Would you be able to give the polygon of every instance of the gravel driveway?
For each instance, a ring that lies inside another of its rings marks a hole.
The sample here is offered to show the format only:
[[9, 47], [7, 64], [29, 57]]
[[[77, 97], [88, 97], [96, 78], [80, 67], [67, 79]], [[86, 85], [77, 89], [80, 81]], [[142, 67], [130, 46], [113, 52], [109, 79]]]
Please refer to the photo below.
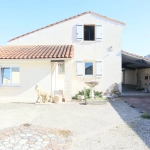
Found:
[[0, 116], [1, 120], [0, 129], [17, 126], [27, 123], [37, 126], [52, 128], [63, 129], [69, 130], [73, 132], [71, 149], [74, 150], [117, 150], [121, 149], [128, 150], [126, 149], [139, 150], [146, 150], [150, 149], [150, 120], [140, 118], [141, 114], [135, 109], [128, 106], [124, 101], [120, 100], [111, 101], [104, 105], [80, 105], [78, 102], [45, 105], [41, 105], [17, 103], [0, 104]]

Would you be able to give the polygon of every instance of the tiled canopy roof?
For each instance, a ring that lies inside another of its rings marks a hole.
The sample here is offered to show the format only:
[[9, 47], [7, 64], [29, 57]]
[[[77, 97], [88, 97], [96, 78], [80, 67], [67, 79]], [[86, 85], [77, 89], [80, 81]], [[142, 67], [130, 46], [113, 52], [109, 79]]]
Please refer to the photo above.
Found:
[[142, 56], [135, 54], [122, 50], [122, 54], [125, 54], [131, 56], [136, 57], [140, 59], [150, 61], [150, 59], [143, 56]]
[[125, 23], [114, 19], [112, 19], [108, 17], [98, 14], [94, 12], [88, 11], [89, 12], [85, 12], [77, 15], [63, 20], [49, 25], [38, 29], [27, 33], [14, 38], [9, 40], [8, 42], [15, 40], [22, 37], [33, 33], [39, 31], [43, 29], [46, 29], [47, 28], [58, 24], [72, 19], [82, 16], [86, 14], [90, 14], [90, 13], [97, 16], [111, 21], [124, 25], [127, 25]]
[[74, 47], [71, 45], [29, 45], [25, 46], [1, 46], [0, 49], [0, 59], [36, 59], [53, 58], [72, 58], [74, 54]]

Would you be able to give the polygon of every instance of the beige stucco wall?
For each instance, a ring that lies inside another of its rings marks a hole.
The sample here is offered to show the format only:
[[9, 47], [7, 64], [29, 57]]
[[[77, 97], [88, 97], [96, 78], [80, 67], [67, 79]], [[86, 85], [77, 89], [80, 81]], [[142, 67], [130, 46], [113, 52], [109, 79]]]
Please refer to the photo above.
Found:
[[135, 71], [133, 70], [126, 70], [123, 72], [123, 76], [124, 80], [123, 79], [124, 83], [123, 81], [124, 84], [137, 85], [137, 72], [141, 82], [141, 87], [146, 88], [148, 88], [150, 91], [150, 86], [149, 84], [148, 86], [144, 84], [148, 82], [150, 83], [150, 80], [145, 80], [145, 76], [150, 76], [150, 68], [146, 68], [148, 69], [136, 69]]
[[149, 88], [150, 91], [150, 85], [148, 86], [145, 85], [145, 83], [150, 82], [150, 80], [148, 81], [149, 80], [145, 80], [145, 76], [148, 76], [146, 75], [150, 76], [150, 68], [146, 69], [139, 69], [138, 71], [141, 81], [141, 86], [144, 88]]
[[125, 70], [123, 76], [124, 74], [124, 84], [136, 85], [137, 80], [136, 79], [136, 71], [132, 70]]
[[[94, 89], [105, 92], [109, 88], [111, 88], [114, 83], [118, 83], [121, 92], [121, 82], [122, 78], [121, 67], [122, 60], [121, 59], [121, 32], [124, 27], [120, 24], [95, 16], [91, 14], [86, 15], [82, 16], [76, 18], [45, 29], [39, 31], [28, 35], [13, 41], [9, 42], [8, 45], [53, 45], [70, 44], [74, 45], [74, 57], [71, 61], [67, 61], [65, 65], [66, 72], [64, 78], [64, 91], [68, 96], [66, 97], [71, 99], [71, 95], [73, 95], [85, 87], [87, 87], [83, 82], [88, 81], [95, 80], [100, 82], [98, 86]], [[90, 42], [78, 41], [76, 39], [76, 24], [95, 24], [103, 26], [103, 40], [100, 42], [95, 42], [88, 41]], [[99, 59], [103, 60], [103, 77], [97, 78], [95, 74], [90, 78], [85, 77], [81, 78], [77, 78], [76, 73], [76, 60], [90, 61], [94, 62]], [[49, 71], [45, 68], [49, 68], [48, 64], [43, 67], [42, 64], [36, 68], [39, 72], [42, 67], [43, 73], [40, 73], [43, 78], [41, 81], [46, 83], [46, 87], [48, 83], [52, 83], [48, 75], [45, 79], [45, 72]], [[28, 68], [28, 64], [24, 64], [24, 68], [26, 71], [31, 68]], [[31, 92], [25, 95], [29, 97], [33, 96], [32, 92]], [[113, 46], [113, 51], [110, 51], [108, 47]], [[23, 87], [22, 91], [26, 91], [28, 89]], [[34, 87], [28, 86], [29, 90]], [[33, 63], [32, 68], [34, 70], [34, 65]], [[61, 77], [61, 81], [63, 84], [63, 80]], [[31, 80], [34, 79], [32, 75]], [[24, 82], [26, 88], [27, 85]], [[46, 69], [47, 71], [43, 70]], [[41, 77], [36, 77], [39, 78]], [[62, 83], [57, 83], [60, 84]]]

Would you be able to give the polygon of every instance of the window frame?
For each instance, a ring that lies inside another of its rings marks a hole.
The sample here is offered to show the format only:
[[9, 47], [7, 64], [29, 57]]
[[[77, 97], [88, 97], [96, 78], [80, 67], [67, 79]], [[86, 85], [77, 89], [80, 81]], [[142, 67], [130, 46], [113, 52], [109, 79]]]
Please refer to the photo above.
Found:
[[[95, 61], [87, 60], [83, 62], [83, 70], [84, 68], [83, 75], [85, 77], [93, 77], [95, 73]], [[86, 75], [85, 72], [85, 63], [93, 63], [93, 74], [91, 75]]]
[[[63, 61], [59, 62], [58, 63], [58, 75], [64, 75], [65, 73], [65, 62]], [[60, 73], [62, 72], [59, 72], [59, 64], [61, 64], [62, 63], [64, 68], [64, 72]]]
[[[19, 74], [20, 72], [20, 67], [18, 66], [13, 66], [9, 65], [11, 66], [5, 65], [4, 66], [0, 66], [0, 70], [1, 68], [0, 73], [0, 86], [3, 87], [12, 87], [10, 86], [15, 87], [16, 87], [20, 86], [20, 82], [19, 84], [12, 83], [12, 68], [19, 68]], [[1, 73], [2, 69], [3, 68], [9, 68], [10, 70], [10, 83], [8, 84], [3, 84], [3, 82], [2, 79], [3, 81], [2, 75], [2, 71]]]
[[[86, 42], [95, 42], [96, 40], [96, 25], [94, 24], [83, 24], [83, 41]], [[94, 40], [85, 40], [84, 37], [84, 33], [85, 29], [84, 31], [85, 26], [94, 26]]]

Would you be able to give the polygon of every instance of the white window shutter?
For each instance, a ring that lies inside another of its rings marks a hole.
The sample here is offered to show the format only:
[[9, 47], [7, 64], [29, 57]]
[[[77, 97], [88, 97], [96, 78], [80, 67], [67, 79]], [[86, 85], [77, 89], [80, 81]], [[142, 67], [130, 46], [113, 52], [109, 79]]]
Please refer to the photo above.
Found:
[[77, 34], [76, 32], [77, 36], [77, 40], [80, 40], [78, 41], [83, 40], [83, 25], [79, 25], [78, 23], [77, 28]]
[[83, 76], [83, 61], [76, 61], [76, 72], [77, 76]]
[[102, 25], [96, 25], [96, 41], [102, 41]]
[[103, 65], [101, 64], [103, 64], [102, 61], [103, 60], [97, 60], [96, 63], [96, 76], [101, 77], [103, 74]]

